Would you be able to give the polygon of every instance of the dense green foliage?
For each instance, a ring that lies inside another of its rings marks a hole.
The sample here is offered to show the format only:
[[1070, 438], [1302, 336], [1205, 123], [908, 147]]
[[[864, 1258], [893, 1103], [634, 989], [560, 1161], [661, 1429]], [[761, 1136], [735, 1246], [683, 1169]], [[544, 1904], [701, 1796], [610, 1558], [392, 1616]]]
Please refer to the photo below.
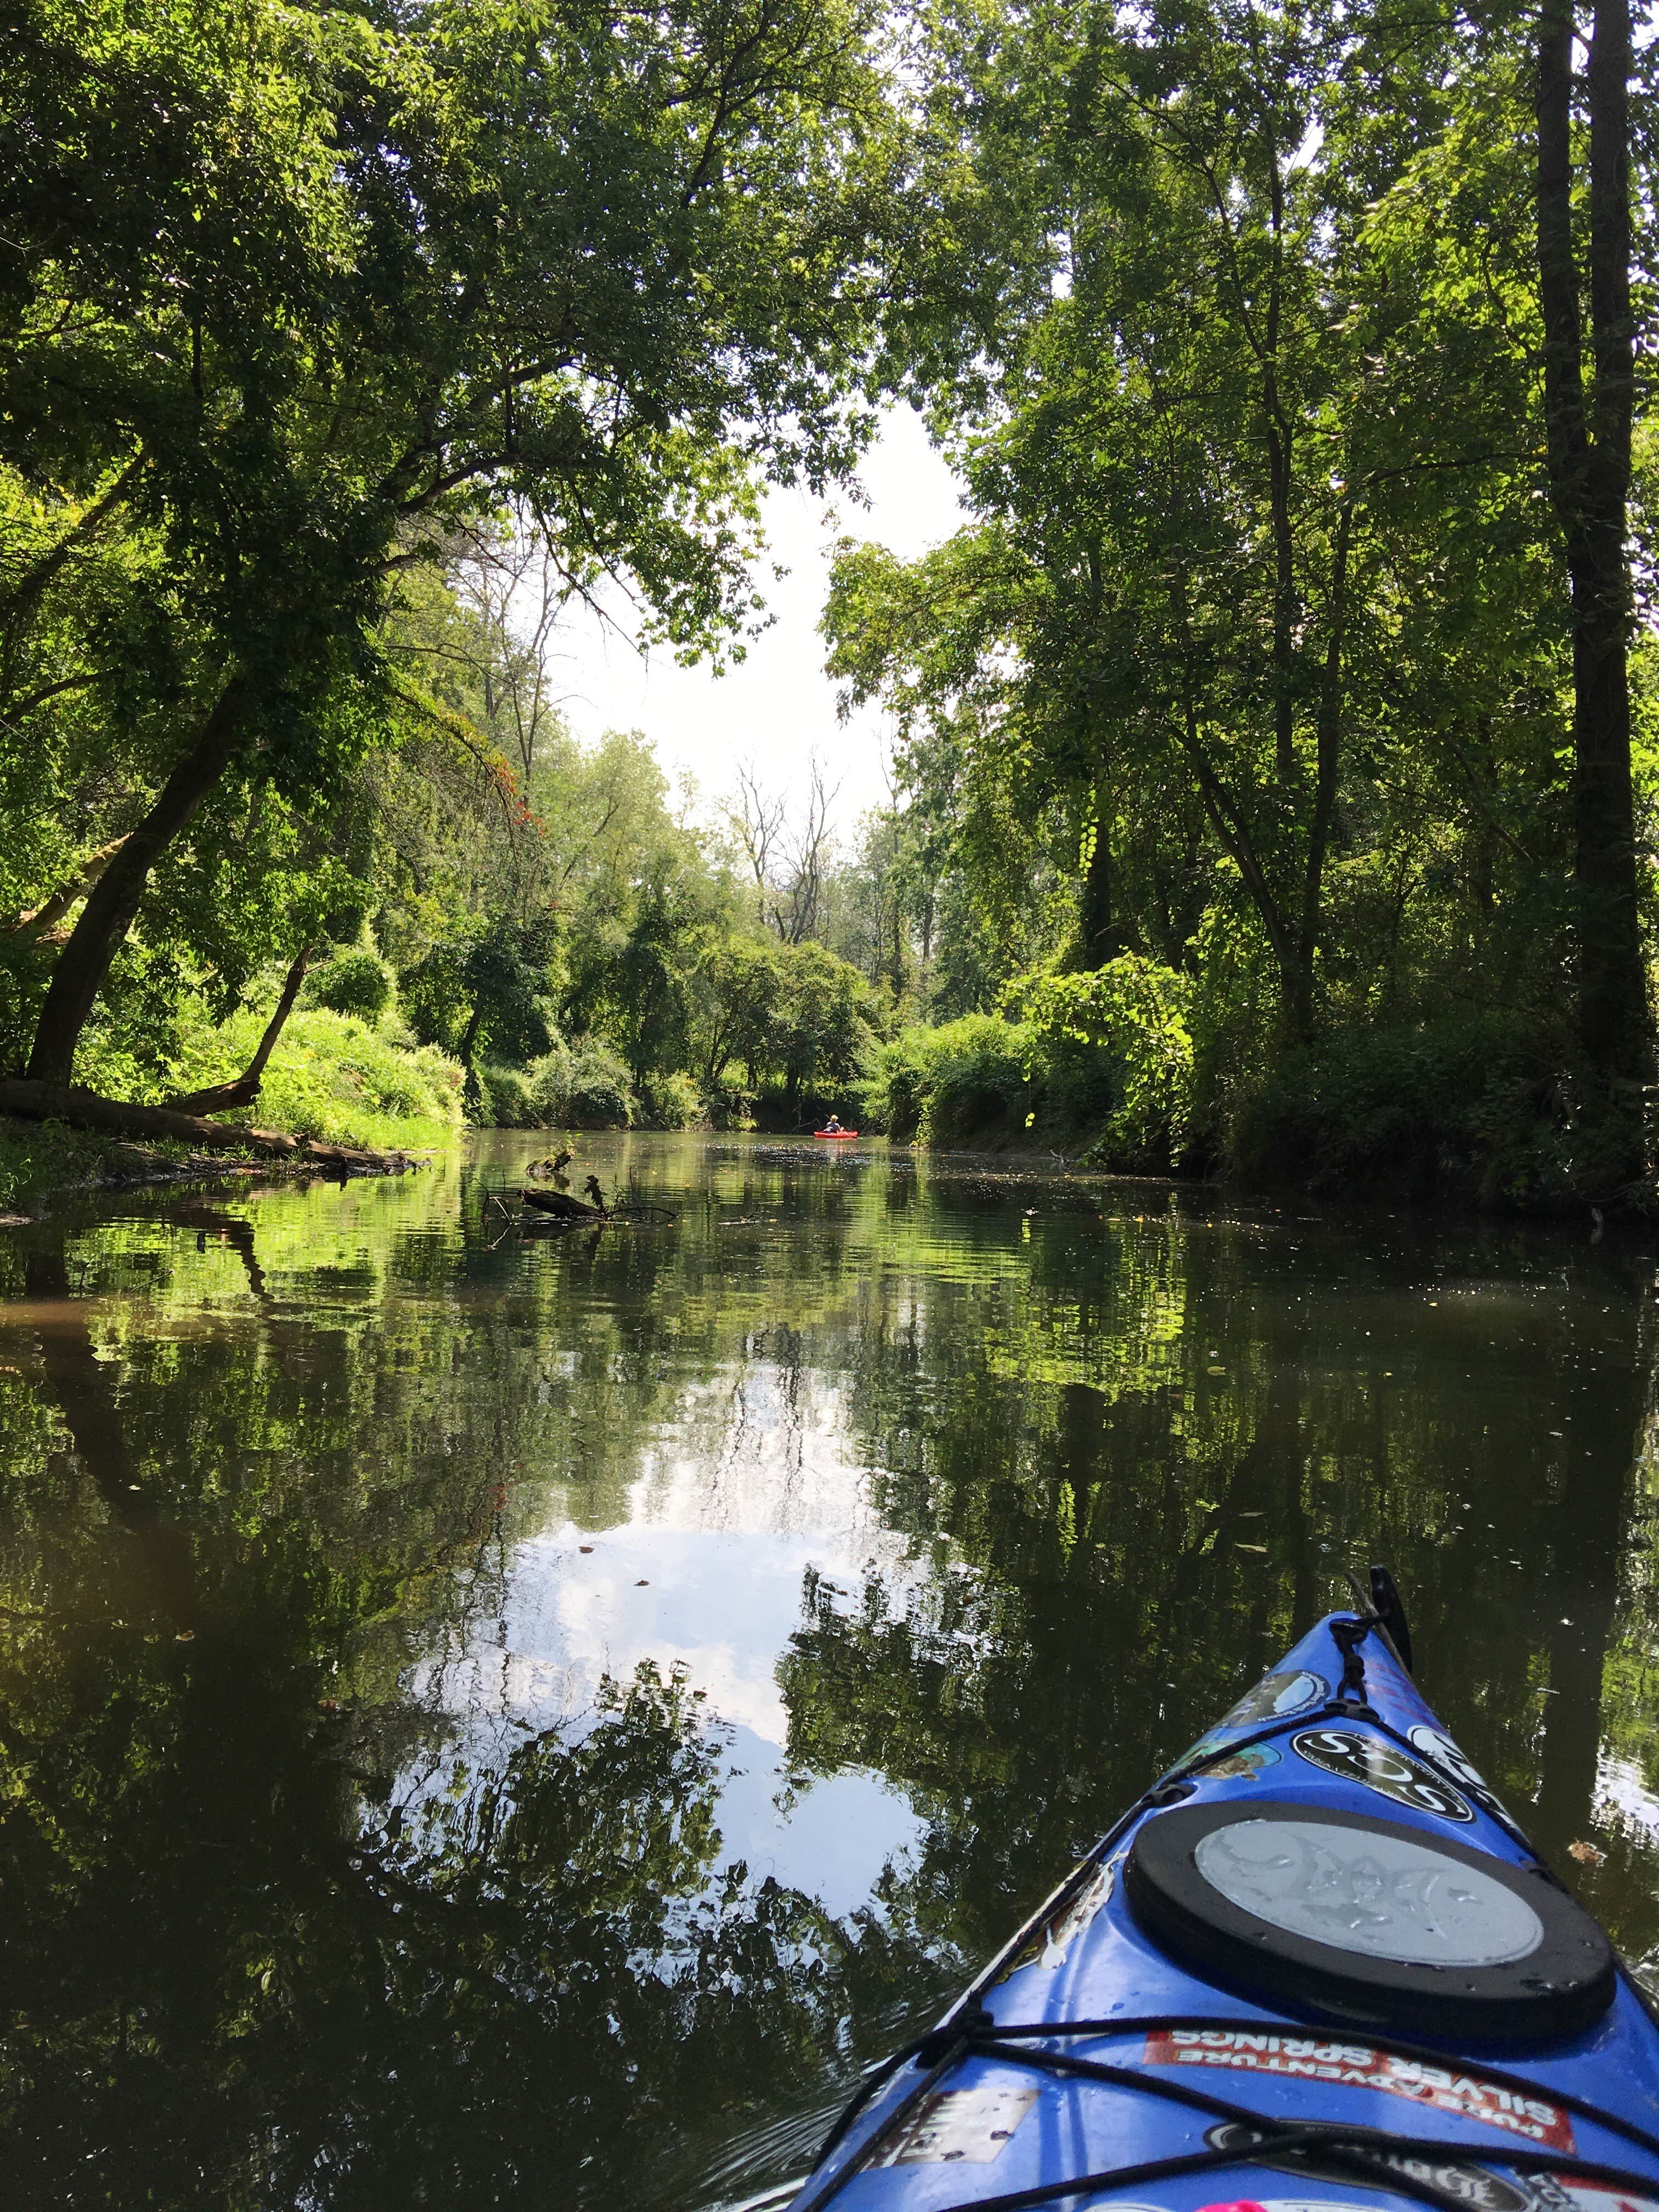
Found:
[[[1493, 1197], [1607, 1194], [1645, 1176], [1656, 787], [1649, 352], [1652, 47], [1630, 56], [1626, 0], [1596, 8], [1598, 68], [1574, 80], [1560, 3], [1404, 23], [1391, 0], [1352, 9], [939, 0], [898, 20], [860, 0], [678, 0], [647, 16], [434, 0], [394, 14], [237, 0], [147, 15], [32, 0], [0, 30], [9, 91], [0, 169], [0, 1066], [159, 1101], [258, 1042], [258, 1015], [294, 1002], [365, 1023], [387, 1051], [448, 1054], [475, 1119], [805, 1124], [830, 1104], [935, 1136], [1048, 1134], [1126, 1164], [1456, 1176]], [[688, 658], [744, 651], [764, 484], [844, 477], [890, 393], [922, 405], [963, 483], [967, 526], [918, 561], [848, 542], [823, 617], [832, 671], [896, 725], [899, 796], [838, 850], [819, 781], [799, 826], [749, 777], [723, 823], [665, 785], [644, 735], [573, 744], [550, 684], [562, 611], [609, 576], [627, 581], [647, 638]], [[1593, 123], [1606, 189], [1578, 190]], [[246, 1013], [216, 1056], [189, 1040]]]
[[[31, 0], [0, 28], [0, 1060], [34, 1078], [160, 1097], [181, 1080], [180, 1024], [264, 1001], [299, 954], [359, 938], [398, 969], [403, 1019], [466, 1065], [547, 1052], [559, 997], [614, 1035], [637, 1079], [684, 1060], [689, 936], [716, 915], [722, 879], [677, 836], [634, 752], [560, 766], [538, 653], [562, 600], [608, 573], [630, 578], [652, 638], [686, 655], [741, 650], [759, 484], [843, 472], [865, 437], [878, 285], [900, 160], [876, 12], [858, 0], [738, 9], [688, 0], [638, 16], [561, 4], [293, 9], [257, 0], [149, 11]], [[561, 972], [575, 875], [597, 932]], [[501, 580], [541, 591], [541, 629], [526, 641]]]
[[[1517, 1153], [1539, 1153], [1531, 1188], [1598, 1189], [1626, 1171], [1630, 1154], [1596, 1106], [1645, 1048], [1598, 1043], [1589, 1020], [1583, 701], [1576, 708], [1567, 568], [1547, 471], [1533, 119], [1536, 23], [1510, 13], [1402, 25], [1393, 9], [1053, 7], [937, 9], [925, 95], [939, 223], [915, 316], [918, 386], [964, 477], [973, 520], [951, 543], [908, 564], [871, 545], [844, 548], [825, 624], [850, 699], [884, 701], [897, 719], [912, 846], [926, 859], [939, 918], [933, 1003], [948, 1013], [991, 1007], [1006, 981], [1036, 967], [1103, 969], [1126, 951], [1185, 979], [1194, 1060], [1182, 1143], [1194, 1158], [1395, 1173], [1403, 1154], [1514, 1189]], [[1646, 627], [1635, 633], [1636, 779], [1644, 923], [1653, 921], [1651, 655]], [[1638, 573], [1652, 566], [1639, 381], [1635, 487]], [[1635, 270], [1650, 267], [1649, 200], [1638, 198]], [[1617, 436], [1617, 392], [1595, 394], [1601, 435]], [[1645, 88], [1637, 87], [1638, 164], [1647, 160]], [[986, 1037], [987, 1079], [1008, 1046]]]

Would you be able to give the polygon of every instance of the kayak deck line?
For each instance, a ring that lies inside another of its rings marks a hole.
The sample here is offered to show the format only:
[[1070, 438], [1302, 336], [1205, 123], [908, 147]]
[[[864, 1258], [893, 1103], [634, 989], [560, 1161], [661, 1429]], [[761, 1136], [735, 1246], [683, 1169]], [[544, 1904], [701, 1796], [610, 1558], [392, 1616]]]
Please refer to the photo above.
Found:
[[[952, 2201], [942, 2212], [1006, 2212], [1077, 2193], [1127, 2187], [1145, 2180], [1248, 2163], [1269, 2164], [1296, 2148], [1351, 2153], [1365, 2166], [1371, 2187], [1382, 2184], [1450, 2212], [1469, 2212], [1469, 2199], [1383, 2160], [1438, 2159], [1559, 2174], [1569, 2172], [1647, 2199], [1659, 2186], [1659, 2178], [1573, 2153], [1518, 2142], [1511, 2134], [1493, 2143], [1467, 2136], [1431, 2137], [1340, 2122], [1276, 2122], [1253, 2108], [1176, 2081], [1066, 2054], [1000, 2047], [1003, 2039], [1049, 2035], [1143, 2033], [1185, 2027], [1215, 2028], [1235, 2024], [1214, 2015], [1159, 2015], [1103, 2023], [1013, 2023], [963, 2039], [960, 2051], [939, 2063], [918, 2087], [924, 2095], [958, 2057], [977, 2057], [1054, 2071], [1177, 2103], [1250, 2130], [1255, 2140], [1078, 2177], [1063, 2177], [1024, 2191]], [[1659, 2158], [1659, 2140], [1615, 2114], [1525, 2077], [1474, 2063], [1469, 2069], [1487, 2082], [1567, 2107], [1580, 2118], [1623, 2136]], [[796, 2212], [821, 2212], [862, 2171], [877, 2143], [874, 2136], [819, 2191], [797, 2199]], [[1386, 2048], [1437, 2064], [1447, 2054], [1387, 2039]], [[1296, 2022], [1278, 2023], [1291, 2039], [1307, 2039]], [[1252, 2033], [1273, 2025], [1253, 2019], [1239, 2024]], [[1384, 2048], [1384, 2040], [1365, 2032], [1368, 2045]], [[1471, 2115], [1471, 2125], [1495, 2124]]]
[[[1409, 1680], [1410, 1633], [1391, 1577], [1373, 1569], [1371, 1604], [1328, 1618], [1125, 1812], [975, 1978], [931, 2030], [871, 2069], [825, 2140], [791, 2212], [822, 2212], [858, 2182], [860, 2205], [926, 2212], [1005, 2212], [1254, 2166], [1295, 2176], [1297, 2197], [1267, 2202], [1266, 2212], [1366, 2212], [1330, 2194], [1346, 2187], [1462, 2212], [1599, 2212], [1607, 2193], [1640, 2201], [1607, 2212], [1659, 2212], [1659, 2132], [1553, 2078], [1559, 2067], [1591, 2070], [1659, 2116], [1659, 2021], [1603, 1934], [1571, 1899]], [[1329, 1844], [1338, 1875], [1383, 1881], [1382, 1941], [1331, 1942], [1328, 1890], [1285, 1891], [1279, 1918], [1255, 1922], [1280, 1948], [1239, 1952], [1218, 1979], [1207, 1929], [1224, 1959], [1234, 1887], [1267, 1866], [1276, 1872]], [[1065, 1983], [1175, 1981], [1189, 2006], [997, 2020], [987, 1998], [1004, 1981], [1060, 1997], [1063, 1966]], [[931, 2178], [945, 2161], [992, 2162], [1013, 2142], [1060, 2170], [987, 2194], [940, 2197]], [[1160, 2154], [1098, 2164], [1102, 2124], [1128, 2150], [1157, 2151], [1155, 2112], [1173, 2108], [1223, 2124]], [[1405, 2098], [1436, 2132], [1381, 2127], [1330, 2111], [1360, 2091]], [[1323, 2102], [1326, 2110], [1268, 2111], [1196, 2081], [1198, 2070], [1223, 2070], [1264, 2096]], [[1170, 1921], [1154, 1877], [1172, 1869], [1204, 1909]], [[1191, 1870], [1220, 1839], [1221, 1902], [1206, 1901]], [[1134, 2205], [1121, 2212], [1265, 2212], [1255, 2196], [1225, 2205]], [[1358, 1808], [1363, 1784], [1413, 1814], [1404, 1822]], [[1575, 2142], [1572, 2121], [1615, 2138], [1609, 2158]], [[1464, 2037], [1422, 2042], [1399, 2028], [1463, 2023]], [[1339, 1960], [1297, 1984], [1297, 1948]], [[1528, 2071], [1494, 2061], [1494, 2044], [1526, 2048]], [[1623, 2148], [1655, 2161], [1650, 2172], [1615, 2162]], [[1374, 1635], [1377, 1675], [1367, 1680], [1365, 1644]], [[1034, 2100], [1047, 2121], [1019, 2134]], [[919, 2078], [900, 2089], [896, 2077], [913, 2063]], [[1279, 1977], [1277, 1997], [1249, 1986]], [[1139, 2036], [1139, 2055], [1109, 2047]], [[1282, 1765], [1278, 1793], [1261, 1777]]]
[[[986, 2033], [987, 2045], [1030, 2039], [1089, 2037], [1102, 2040], [1118, 2036], [1208, 2031], [1296, 2042], [1334, 2040], [1343, 2032], [1340, 2026], [1215, 2014], [1192, 2014], [1121, 2017], [1062, 2022], [997, 2022]], [[1567, 2091], [1494, 2065], [1483, 2059], [1462, 2062], [1464, 2075], [1518, 2096], [1541, 2096], [1578, 2118], [1620, 2135], [1659, 2158], [1659, 2136]], [[1347, 2032], [1362, 2036], [1367, 2048], [1443, 2071], [1448, 2055], [1443, 2048], [1389, 2037], [1367, 2027]], [[1131, 2068], [1111, 2069], [1114, 2080], [1121, 2074], [1136, 2088], [1144, 2085]], [[1478, 2115], [1470, 2115], [1474, 2124], [1498, 2124]], [[1094, 2062], [1072, 2061], [1073, 2064], [1096, 2071]], [[1173, 2094], [1175, 2084], [1165, 2084], [1164, 2094]], [[995, 2053], [1013, 2059], [1016, 2053]]]

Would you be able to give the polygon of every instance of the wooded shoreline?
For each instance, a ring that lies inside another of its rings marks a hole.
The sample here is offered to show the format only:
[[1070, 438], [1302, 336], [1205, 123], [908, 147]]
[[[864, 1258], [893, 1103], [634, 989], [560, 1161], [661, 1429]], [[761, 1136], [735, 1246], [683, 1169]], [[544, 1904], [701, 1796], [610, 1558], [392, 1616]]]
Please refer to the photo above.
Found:
[[[1649, 374], [1659, 270], [1648, 124], [1654, 62], [1622, 0], [1398, 25], [1386, 0], [1343, 10], [1057, 7], [932, 11], [904, 49], [871, 0], [778, 0], [734, 40], [726, 9], [678, 0], [619, 43], [556, 0], [418, 14], [393, 37], [363, 15], [207, 0], [180, 19], [26, 0], [0, 32], [17, 131], [0, 162], [0, 1073], [14, 1109], [154, 1139], [349, 1164], [476, 1127], [742, 1127], [826, 1111], [903, 1139], [1085, 1146], [1094, 1165], [1264, 1183], [1454, 1188], [1495, 1208], [1650, 1207], [1659, 1189], [1654, 951], [1659, 941], [1659, 478]], [[839, 535], [819, 628], [844, 708], [879, 710], [892, 745], [889, 796], [854, 825], [837, 821], [833, 768], [757, 729], [722, 791], [672, 790], [647, 732], [577, 741], [560, 707], [566, 623], [619, 585], [646, 647], [724, 667], [763, 623], [768, 496], [849, 490], [887, 409], [917, 407], [961, 485], [961, 526], [915, 556]]]

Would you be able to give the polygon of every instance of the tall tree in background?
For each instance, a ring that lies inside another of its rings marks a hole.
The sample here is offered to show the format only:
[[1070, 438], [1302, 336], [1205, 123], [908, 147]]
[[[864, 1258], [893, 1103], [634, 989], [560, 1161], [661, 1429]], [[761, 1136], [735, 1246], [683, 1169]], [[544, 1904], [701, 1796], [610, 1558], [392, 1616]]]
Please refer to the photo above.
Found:
[[1641, 1166], [1641, 1130], [1629, 1087], [1653, 1080], [1653, 1042], [1638, 918], [1632, 769], [1628, 653], [1632, 607], [1627, 539], [1635, 377], [1629, 114], [1632, 33], [1628, 0], [1596, 0], [1585, 81], [1589, 115], [1588, 275], [1590, 315], [1590, 373], [1586, 390], [1579, 256], [1573, 236], [1573, 0], [1542, 0], [1537, 58], [1537, 255], [1544, 337], [1545, 415], [1551, 488], [1565, 539], [1571, 593], [1578, 1021], [1582, 1044], [1595, 1069], [1623, 1096], [1630, 1170]]
[[[1343, 11], [1224, 0], [1119, 11], [1035, 4], [940, 10], [930, 87], [940, 220], [915, 299], [916, 372], [966, 477], [975, 528], [908, 567], [867, 547], [843, 548], [825, 620], [836, 672], [896, 714], [911, 792], [933, 799], [962, 853], [971, 766], [1003, 786], [1028, 854], [1045, 848], [1072, 877], [1075, 928], [1049, 956], [1093, 965], [1123, 945], [1217, 983], [1204, 1002], [1255, 1048], [1278, 1000], [1273, 1054], [1352, 1024], [1512, 1017], [1561, 1075], [1581, 1056], [1559, 1016], [1571, 870], [1565, 759], [1567, 605], [1553, 524], [1538, 499], [1537, 267], [1530, 133], [1533, 21], [1401, 19], [1389, 0]], [[1642, 1031], [1626, 736], [1622, 792], [1623, 873], [1616, 910], [1627, 1031]], [[1629, 470], [1629, 329], [1625, 321], [1623, 450]]]

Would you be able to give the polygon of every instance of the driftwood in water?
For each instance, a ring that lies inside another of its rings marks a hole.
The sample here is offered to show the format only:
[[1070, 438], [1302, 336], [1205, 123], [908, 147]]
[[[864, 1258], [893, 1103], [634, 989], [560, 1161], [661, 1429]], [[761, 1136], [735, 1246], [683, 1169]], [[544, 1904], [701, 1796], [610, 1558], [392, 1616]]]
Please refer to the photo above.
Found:
[[528, 1164], [525, 1171], [533, 1180], [551, 1179], [556, 1188], [562, 1190], [568, 1188], [568, 1180], [565, 1171], [573, 1156], [569, 1150], [562, 1150], [556, 1154]]
[[608, 1218], [607, 1210], [587, 1203], [562, 1192], [525, 1187], [519, 1193], [523, 1204], [537, 1212], [556, 1218], [601, 1222]]

